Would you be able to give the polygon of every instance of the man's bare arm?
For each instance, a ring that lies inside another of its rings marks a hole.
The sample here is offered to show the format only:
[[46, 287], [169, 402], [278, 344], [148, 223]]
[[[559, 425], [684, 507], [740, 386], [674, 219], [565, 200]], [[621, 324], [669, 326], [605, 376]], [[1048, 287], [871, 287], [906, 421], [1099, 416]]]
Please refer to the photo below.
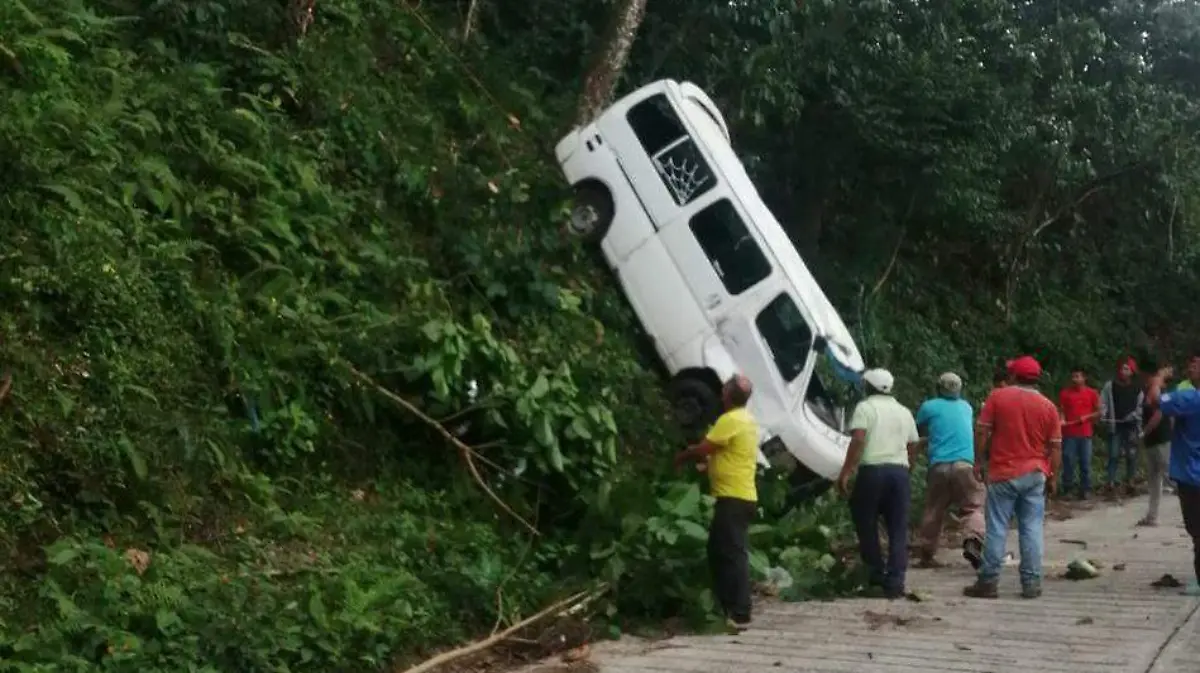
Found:
[[907, 448], [910, 469], [915, 466], [921, 450], [928, 444], [928, 437], [923, 437], [917, 441], [908, 443]]
[[1061, 466], [1062, 454], [1061, 450], [1062, 446], [1061, 439], [1052, 439], [1047, 442], [1045, 450], [1050, 463], [1051, 475], [1058, 475], [1061, 470]]
[[706, 459], [719, 449], [719, 447], [706, 439], [699, 443], [691, 446], [677, 454], [675, 460], [676, 464], [680, 465], [685, 462]]
[[838, 478], [838, 483], [843, 484], [847, 483], [850, 477], [854, 474], [858, 467], [864, 451], [866, 440], [866, 434], [864, 430], [855, 430], [851, 432], [851, 441], [847, 451], [847, 455]]

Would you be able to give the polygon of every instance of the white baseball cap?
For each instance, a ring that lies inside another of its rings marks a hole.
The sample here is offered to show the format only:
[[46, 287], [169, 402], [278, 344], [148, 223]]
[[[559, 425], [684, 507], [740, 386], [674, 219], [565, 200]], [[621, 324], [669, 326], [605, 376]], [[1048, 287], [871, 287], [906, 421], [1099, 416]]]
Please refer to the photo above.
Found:
[[894, 377], [888, 370], [880, 368], [867, 370], [862, 376], [863, 380], [869, 384], [876, 390], [882, 393], [891, 393], [894, 383]]

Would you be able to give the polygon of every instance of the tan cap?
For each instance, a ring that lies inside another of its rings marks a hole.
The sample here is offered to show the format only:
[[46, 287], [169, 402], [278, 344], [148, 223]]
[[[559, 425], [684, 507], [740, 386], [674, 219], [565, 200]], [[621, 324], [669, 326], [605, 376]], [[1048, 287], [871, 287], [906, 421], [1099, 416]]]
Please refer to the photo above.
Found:
[[945, 372], [938, 377], [938, 387], [943, 392], [955, 395], [960, 394], [962, 389], [963, 383], [960, 376], [953, 372]]

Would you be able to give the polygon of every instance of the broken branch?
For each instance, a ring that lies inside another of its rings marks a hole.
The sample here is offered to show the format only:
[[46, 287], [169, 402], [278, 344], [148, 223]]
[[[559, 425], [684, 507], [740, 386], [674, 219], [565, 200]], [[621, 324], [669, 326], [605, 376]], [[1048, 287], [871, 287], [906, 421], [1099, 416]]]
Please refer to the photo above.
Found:
[[[504, 587], [516, 574], [522, 566], [529, 552], [532, 548], [534, 538], [529, 537], [524, 548], [510, 572], [501, 581], [497, 586], [495, 591], [496, 607], [497, 616], [492, 629], [489, 635], [494, 635], [499, 629], [504, 617], [503, 602], [503, 591]], [[537, 502], [535, 506], [535, 511], [540, 510], [540, 491], [539, 489]]]
[[362, 383], [371, 387], [386, 398], [408, 411], [433, 429], [457, 449], [473, 478], [491, 500], [506, 513], [534, 535], [540, 536], [540, 532], [535, 527], [509, 507], [484, 481], [474, 461], [475, 452], [471, 447], [460, 440], [434, 419], [423, 412], [417, 406], [376, 382], [370, 377], [347, 363], [346, 365], [350, 373]]
[[868, 300], [873, 297], [881, 290], [895, 267], [899, 254], [906, 237], [908, 225], [915, 206], [919, 190], [914, 190], [901, 224], [901, 229], [889, 261], [884, 271], [872, 289], [868, 296]]
[[544, 609], [504, 630], [485, 638], [461, 647], [442, 653], [404, 671], [402, 673], [424, 673], [444, 664], [483, 651], [497, 643], [509, 639], [520, 630], [544, 618], [561, 613], [579, 604], [589, 602], [604, 592], [608, 586], [603, 584], [598, 588], [577, 593]]
[[439, 419], [435, 419], [438, 423], [444, 425], [452, 421], [474, 412], [484, 410], [492, 407], [493, 405], [487, 402], [483, 403], [472, 405], [452, 413]]

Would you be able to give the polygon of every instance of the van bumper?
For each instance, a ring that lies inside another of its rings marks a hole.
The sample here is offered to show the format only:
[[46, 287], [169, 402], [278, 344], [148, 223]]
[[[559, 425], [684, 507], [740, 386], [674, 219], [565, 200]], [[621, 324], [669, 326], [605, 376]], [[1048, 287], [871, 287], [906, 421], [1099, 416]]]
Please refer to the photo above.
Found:
[[582, 133], [580, 129], [575, 129], [562, 138], [555, 146], [555, 157], [560, 166], [564, 166], [578, 150], [581, 144]]

